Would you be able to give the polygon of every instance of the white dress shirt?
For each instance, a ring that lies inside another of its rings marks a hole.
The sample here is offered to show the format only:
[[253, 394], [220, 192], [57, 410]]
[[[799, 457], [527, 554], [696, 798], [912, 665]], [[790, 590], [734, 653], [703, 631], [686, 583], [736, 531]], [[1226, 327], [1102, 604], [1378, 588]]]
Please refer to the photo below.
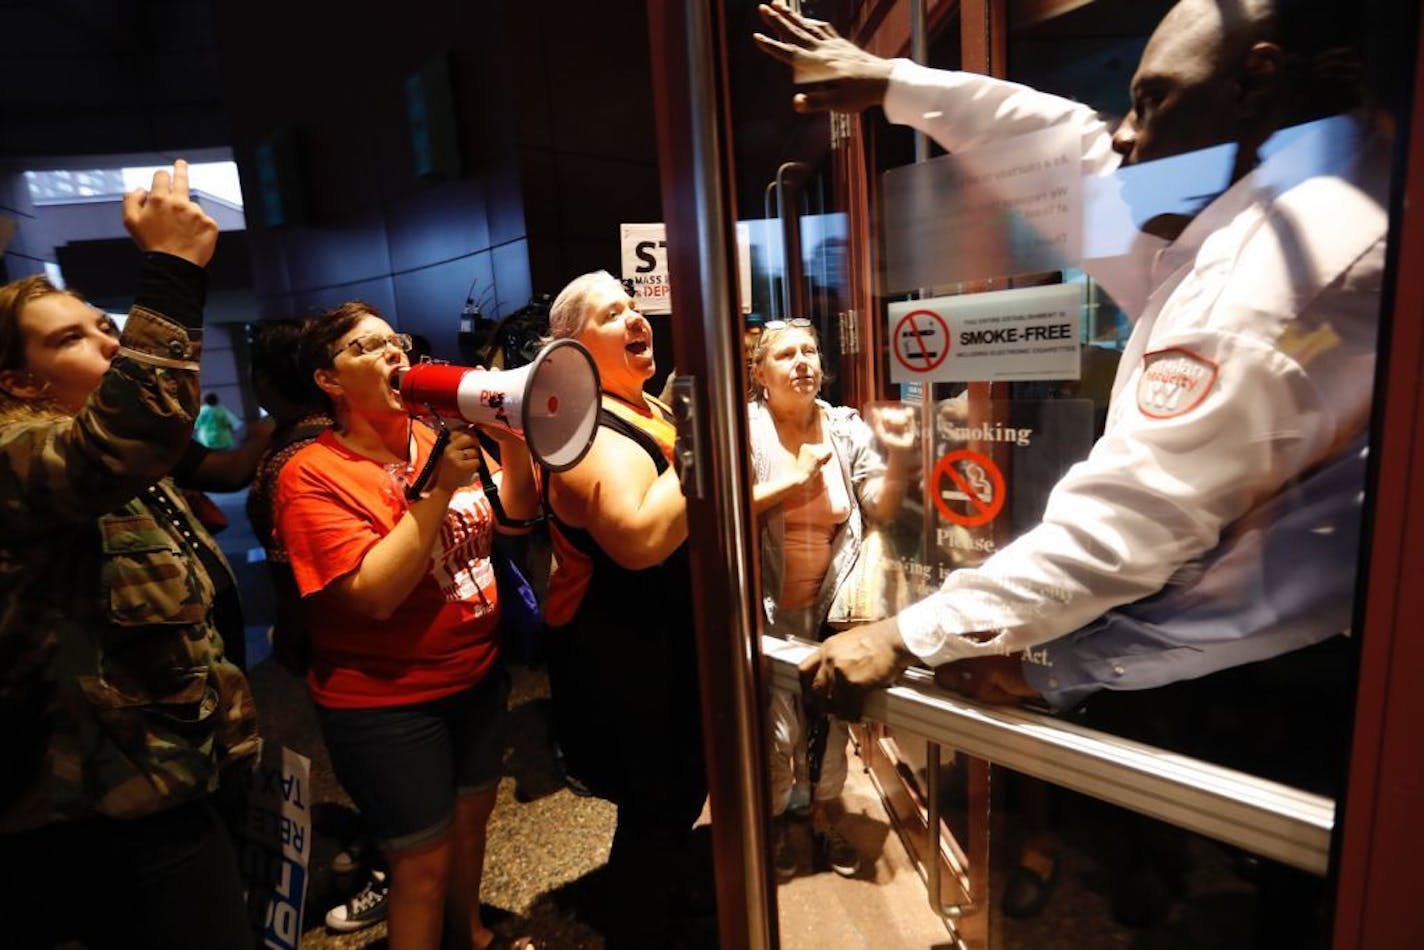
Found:
[[[979, 565], [951, 573], [939, 591], [897, 615], [905, 646], [931, 666], [974, 655], [1025, 650], [1082, 627], [1112, 608], [1161, 590], [1179, 569], [1215, 548], [1225, 528], [1263, 504], [1297, 477], [1342, 451], [1368, 424], [1386, 229], [1387, 151], [1356, 118], [1341, 116], [1284, 135], [1288, 143], [1207, 206], [1179, 237], [1149, 260], [1148, 291], [1118, 370], [1104, 434], [1087, 458], [1066, 472], [1050, 496], [1042, 522]], [[988, 77], [931, 70], [898, 60], [884, 104], [889, 119], [925, 131], [951, 151], [1065, 122], [1082, 127], [1085, 174], [1106, 174], [1116, 167], [1108, 126], [1083, 105]]]

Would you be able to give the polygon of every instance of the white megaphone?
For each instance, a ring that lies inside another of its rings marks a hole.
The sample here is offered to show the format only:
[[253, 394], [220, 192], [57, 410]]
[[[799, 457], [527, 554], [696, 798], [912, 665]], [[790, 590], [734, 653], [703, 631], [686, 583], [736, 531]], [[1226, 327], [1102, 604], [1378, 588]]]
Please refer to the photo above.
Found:
[[490, 371], [437, 362], [424, 362], [396, 372], [390, 380], [410, 410], [430, 410], [440, 417], [471, 423], [498, 425], [523, 437], [535, 462], [557, 472], [576, 465], [589, 450], [597, 430], [600, 401], [600, 383], [597, 368], [589, 352], [580, 344], [567, 338], [550, 342], [529, 365], [514, 370]]

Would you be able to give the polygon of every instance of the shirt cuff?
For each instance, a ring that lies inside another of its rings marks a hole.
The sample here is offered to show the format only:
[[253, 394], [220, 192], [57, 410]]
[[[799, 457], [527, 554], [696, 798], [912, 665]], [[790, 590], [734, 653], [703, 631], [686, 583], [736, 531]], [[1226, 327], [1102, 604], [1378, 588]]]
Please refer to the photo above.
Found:
[[882, 104], [887, 119], [894, 124], [923, 128], [925, 124], [925, 114], [934, 109], [934, 101], [959, 73], [927, 68], [908, 59], [899, 58], [894, 60], [890, 78]]
[[940, 614], [946, 605], [937, 593], [901, 610], [895, 619], [903, 643], [910, 652], [931, 666], [937, 665], [936, 661], [943, 650], [945, 635], [939, 626]]
[[131, 311], [121, 334], [119, 355], [152, 365], [184, 371], [197, 372], [202, 351], [201, 330], [188, 329], [163, 314], [136, 305]]
[[1039, 650], [1026, 652], [1022, 662], [1022, 672], [1025, 680], [1054, 711], [1061, 712], [1074, 707], [1081, 703], [1087, 696], [1101, 688], [1100, 684], [1085, 681], [1080, 677], [1074, 676], [1070, 668], [1071, 650], [1062, 651], [1068, 656], [1060, 655], [1058, 651], [1047, 645]]

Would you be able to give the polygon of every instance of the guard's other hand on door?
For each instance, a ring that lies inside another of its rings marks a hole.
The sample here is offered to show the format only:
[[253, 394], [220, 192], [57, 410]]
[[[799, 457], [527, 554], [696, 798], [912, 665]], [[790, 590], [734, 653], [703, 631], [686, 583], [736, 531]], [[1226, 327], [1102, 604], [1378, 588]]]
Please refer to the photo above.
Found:
[[842, 719], [854, 721], [860, 719], [864, 696], [869, 690], [891, 684], [914, 659], [903, 643], [895, 620], [891, 618], [851, 629], [833, 636], [822, 643], [818, 652], [807, 658], [800, 666], [803, 693], [814, 706], [825, 709]]

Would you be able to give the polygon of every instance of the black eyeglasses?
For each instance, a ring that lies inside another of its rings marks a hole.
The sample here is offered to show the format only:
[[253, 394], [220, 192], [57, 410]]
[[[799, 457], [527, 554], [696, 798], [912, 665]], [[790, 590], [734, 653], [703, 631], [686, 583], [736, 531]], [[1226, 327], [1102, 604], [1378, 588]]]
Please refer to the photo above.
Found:
[[792, 318], [785, 320], [779, 319], [767, 321], [763, 324], [763, 330], [779, 330], [787, 328], [808, 328], [812, 327], [812, 321], [807, 318]]
[[413, 346], [413, 340], [409, 334], [400, 333], [390, 335], [370, 334], [357, 338], [344, 345], [341, 349], [350, 349], [357, 355], [367, 355], [384, 349], [389, 346], [393, 346], [403, 352], [410, 352]]

